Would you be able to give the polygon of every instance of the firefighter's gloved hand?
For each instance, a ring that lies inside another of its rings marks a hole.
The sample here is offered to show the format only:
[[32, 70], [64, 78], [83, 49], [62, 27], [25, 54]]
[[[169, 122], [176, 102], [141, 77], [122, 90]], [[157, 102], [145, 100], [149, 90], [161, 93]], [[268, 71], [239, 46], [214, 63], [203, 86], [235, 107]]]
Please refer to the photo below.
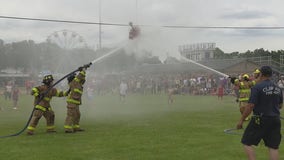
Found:
[[90, 67], [92, 63], [88, 63], [90, 64], [85, 64], [83, 67], [86, 69]]
[[82, 71], [84, 68], [85, 67], [80, 66], [78, 69], [78, 71]]
[[236, 100], [237, 104], [239, 101], [238, 97]]
[[235, 77], [231, 77], [230, 80], [231, 83], [234, 84], [236, 79], [238, 78]]
[[71, 91], [70, 87], [65, 93], [65, 94], [63, 95], [68, 96]]

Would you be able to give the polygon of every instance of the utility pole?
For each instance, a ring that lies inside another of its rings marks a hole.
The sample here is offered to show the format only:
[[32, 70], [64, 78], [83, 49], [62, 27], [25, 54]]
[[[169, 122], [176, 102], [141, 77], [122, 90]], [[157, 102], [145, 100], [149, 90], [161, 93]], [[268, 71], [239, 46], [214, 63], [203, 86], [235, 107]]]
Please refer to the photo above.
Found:
[[138, 24], [138, 0], [136, 0], [136, 24]]
[[102, 46], [101, 33], [101, 0], [99, 0], [99, 48], [100, 50]]

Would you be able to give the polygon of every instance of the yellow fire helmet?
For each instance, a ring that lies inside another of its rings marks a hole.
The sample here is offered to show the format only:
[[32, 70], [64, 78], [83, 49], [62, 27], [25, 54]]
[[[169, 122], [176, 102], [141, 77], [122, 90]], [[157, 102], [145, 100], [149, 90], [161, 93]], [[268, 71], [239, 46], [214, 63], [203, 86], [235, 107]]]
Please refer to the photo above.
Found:
[[249, 79], [249, 75], [247, 74], [245, 74], [241, 77], [244, 79]]
[[255, 69], [253, 73], [255, 74], [259, 74], [260, 72], [260, 70], [259, 69]]

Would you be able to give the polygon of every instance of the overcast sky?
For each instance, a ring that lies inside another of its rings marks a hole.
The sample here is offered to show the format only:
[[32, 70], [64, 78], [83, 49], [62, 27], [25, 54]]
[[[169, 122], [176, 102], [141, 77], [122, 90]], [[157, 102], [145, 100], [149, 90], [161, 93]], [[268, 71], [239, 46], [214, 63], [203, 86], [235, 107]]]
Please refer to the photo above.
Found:
[[[148, 35], [149, 44], [159, 46], [165, 52], [173, 53], [178, 51], [178, 45], [206, 42], [215, 42], [217, 47], [227, 52], [237, 51], [242, 52], [258, 48], [262, 48], [272, 50], [284, 49], [284, 29], [272, 30], [251, 30], [219, 29], [187, 29], [167, 28], [159, 27], [164, 25], [177, 26], [223, 26], [260, 27], [271, 26], [280, 27], [284, 26], [284, 13], [283, 8], [284, 4], [284, 0], [101, 0], [101, 7], [99, 7], [99, 0], [0, 0], [0, 16], [10, 16], [36, 18], [64, 20], [79, 21], [99, 22], [99, 8], [101, 8], [101, 21], [107, 23], [117, 23], [128, 24], [129, 20], [137, 24], [146, 25], [151, 25], [148, 27], [142, 27], [142, 34]], [[73, 31], [82, 36], [89, 45], [94, 48], [99, 42], [99, 29], [98, 25], [75, 24], [45, 22], [4, 19], [0, 19], [0, 38], [7, 42], [31, 39], [37, 42], [44, 42], [48, 36], [57, 31], [66, 30]], [[105, 46], [115, 45], [127, 40], [128, 36], [129, 27], [109, 26], [102, 26], [102, 45]]]

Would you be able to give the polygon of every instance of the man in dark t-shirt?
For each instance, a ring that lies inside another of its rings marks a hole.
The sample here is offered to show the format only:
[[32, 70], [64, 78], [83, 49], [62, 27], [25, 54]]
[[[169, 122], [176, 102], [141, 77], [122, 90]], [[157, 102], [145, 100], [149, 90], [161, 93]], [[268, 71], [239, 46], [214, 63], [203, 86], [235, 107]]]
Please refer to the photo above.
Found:
[[281, 141], [281, 130], [280, 111], [278, 111], [282, 108], [283, 100], [283, 96], [280, 88], [271, 81], [270, 78], [272, 75], [272, 69], [268, 66], [263, 66], [260, 70], [261, 73], [260, 82], [255, 85], [251, 90], [251, 94], [248, 103], [242, 116], [238, 124], [237, 125], [237, 129], [241, 129], [244, 121], [247, 116], [253, 111], [253, 116], [245, 130], [244, 134], [241, 141], [244, 146], [247, 156], [249, 160], [255, 160], [256, 156], [254, 150], [253, 145], [258, 145], [262, 139], [269, 150], [269, 156], [271, 160], [279, 160], [279, 153], [278, 149]]

